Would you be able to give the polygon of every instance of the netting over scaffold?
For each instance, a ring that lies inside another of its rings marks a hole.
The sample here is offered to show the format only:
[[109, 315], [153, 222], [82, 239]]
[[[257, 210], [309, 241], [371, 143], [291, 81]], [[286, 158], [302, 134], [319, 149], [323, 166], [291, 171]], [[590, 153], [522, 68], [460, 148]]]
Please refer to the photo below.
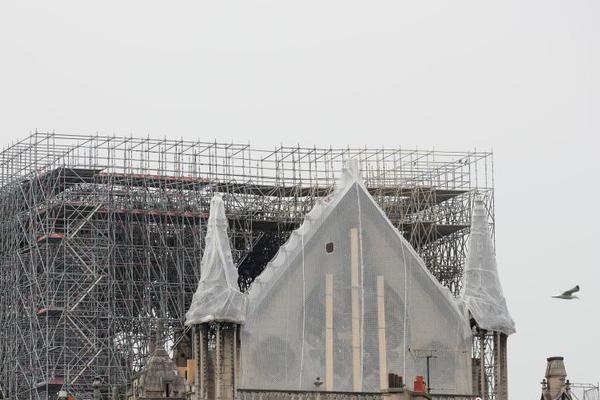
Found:
[[474, 204], [468, 250], [468, 255], [464, 273], [464, 283], [462, 297], [466, 307], [481, 329], [500, 332], [510, 335], [515, 333], [515, 324], [508, 310], [499, 277], [496, 263], [495, 252], [489, 228], [486, 209], [482, 200], [477, 199]]
[[238, 284], [238, 273], [233, 262], [229, 239], [227, 232], [228, 222], [225, 212], [223, 201], [220, 195], [215, 195], [211, 201], [207, 230], [205, 250], [201, 262], [201, 277], [189, 310], [186, 314], [186, 325], [217, 321], [223, 322], [244, 323], [246, 310], [247, 296], [239, 291]]
[[334, 193], [317, 204], [250, 288], [248, 312], [242, 335], [242, 367], [241, 388], [253, 389], [312, 390], [322, 382], [321, 390], [374, 392], [388, 388], [388, 372], [403, 376], [406, 382], [412, 382], [417, 375], [427, 375], [425, 354], [434, 355], [430, 360], [430, 377], [432, 390], [447, 393], [471, 393], [471, 334], [467, 320], [448, 290], [440, 285], [427, 269], [421, 259], [379, 208], [360, 180], [357, 163], [350, 163], [342, 172], [340, 181]]

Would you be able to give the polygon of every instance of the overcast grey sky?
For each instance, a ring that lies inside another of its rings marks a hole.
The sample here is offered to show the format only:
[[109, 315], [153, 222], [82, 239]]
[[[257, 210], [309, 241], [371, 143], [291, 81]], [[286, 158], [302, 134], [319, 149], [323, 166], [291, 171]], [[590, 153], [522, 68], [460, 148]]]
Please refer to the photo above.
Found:
[[[268, 147], [278, 144], [395, 146], [460, 150], [493, 149], [495, 154], [497, 249], [500, 272], [509, 306], [517, 325], [517, 333], [509, 339], [510, 396], [515, 400], [538, 397], [546, 356], [563, 355], [571, 381], [600, 381], [598, 228], [600, 224], [598, 148], [600, 121], [600, 4], [597, 0], [441, 1], [242, 1], [203, 2], [103, 1], [2, 2], [0, 6], [0, 130], [2, 146], [37, 129], [61, 132], [165, 136], [243, 142]], [[563, 302], [549, 297], [578, 283], [582, 286], [581, 301]]]

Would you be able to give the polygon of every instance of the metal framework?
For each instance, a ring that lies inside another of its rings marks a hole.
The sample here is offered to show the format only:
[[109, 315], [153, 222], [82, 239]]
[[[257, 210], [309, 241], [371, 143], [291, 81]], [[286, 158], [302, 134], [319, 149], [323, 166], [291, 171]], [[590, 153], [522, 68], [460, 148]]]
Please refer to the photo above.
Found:
[[593, 384], [591, 383], [570, 383], [570, 393], [574, 400], [600, 400], [600, 383]]
[[505, 333], [477, 329], [473, 338], [473, 363], [474, 361], [473, 376], [474, 392], [485, 400], [508, 400], [507, 365], [507, 336]]
[[174, 347], [174, 359], [189, 357], [191, 335], [183, 326], [184, 317], [197, 284], [210, 197], [218, 191], [223, 194], [230, 223], [234, 254], [240, 274], [240, 288], [247, 288], [318, 198], [330, 193], [344, 158], [358, 158], [366, 185], [385, 212], [418, 251], [434, 275], [456, 295], [460, 290], [472, 201], [476, 194], [484, 198], [493, 221], [493, 165], [491, 152], [452, 152], [406, 149], [279, 147], [270, 151], [239, 144], [166, 139], [36, 133], [4, 149], [0, 155], [0, 398], [52, 398], [61, 387], [78, 398], [88, 398], [95, 378], [99, 379], [107, 395], [112, 385], [124, 390], [134, 373], [143, 365], [158, 322]]

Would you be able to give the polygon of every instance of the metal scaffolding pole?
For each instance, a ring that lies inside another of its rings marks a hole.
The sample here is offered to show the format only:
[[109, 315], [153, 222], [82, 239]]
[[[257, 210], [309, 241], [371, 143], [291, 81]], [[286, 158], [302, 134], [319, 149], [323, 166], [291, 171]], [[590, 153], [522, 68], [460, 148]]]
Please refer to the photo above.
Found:
[[10, 398], [52, 399], [61, 388], [77, 397], [89, 397], [94, 380], [98, 378], [103, 395], [108, 396], [113, 385], [125, 390], [133, 374], [143, 366], [158, 321], [178, 363], [191, 355], [191, 336], [182, 323], [198, 281], [210, 199], [214, 193], [222, 193], [230, 225], [233, 251], [240, 275], [240, 287], [245, 290], [320, 197], [330, 194], [344, 159], [358, 158], [366, 186], [384, 211], [424, 259], [431, 272], [457, 296], [460, 291], [470, 220], [471, 204], [476, 194], [483, 196], [493, 219], [493, 169], [491, 152], [452, 152], [406, 149], [279, 147], [273, 150], [256, 149], [245, 144], [91, 135], [68, 135], [52, 133], [36, 133], [5, 148], [0, 154], [0, 218], [2, 231], [0, 249], [0, 395]]

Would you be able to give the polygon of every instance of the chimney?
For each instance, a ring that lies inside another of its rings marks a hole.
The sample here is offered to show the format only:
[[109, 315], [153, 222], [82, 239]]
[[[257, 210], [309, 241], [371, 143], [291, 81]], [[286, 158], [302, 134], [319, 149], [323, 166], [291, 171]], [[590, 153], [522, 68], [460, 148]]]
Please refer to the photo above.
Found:
[[552, 398], [557, 398], [560, 394], [565, 392], [567, 388], [567, 384], [566, 379], [567, 375], [564, 363], [564, 357], [551, 357], [547, 359], [547, 365], [546, 372], [545, 376], [547, 384], [547, 391], [551, 394]]

